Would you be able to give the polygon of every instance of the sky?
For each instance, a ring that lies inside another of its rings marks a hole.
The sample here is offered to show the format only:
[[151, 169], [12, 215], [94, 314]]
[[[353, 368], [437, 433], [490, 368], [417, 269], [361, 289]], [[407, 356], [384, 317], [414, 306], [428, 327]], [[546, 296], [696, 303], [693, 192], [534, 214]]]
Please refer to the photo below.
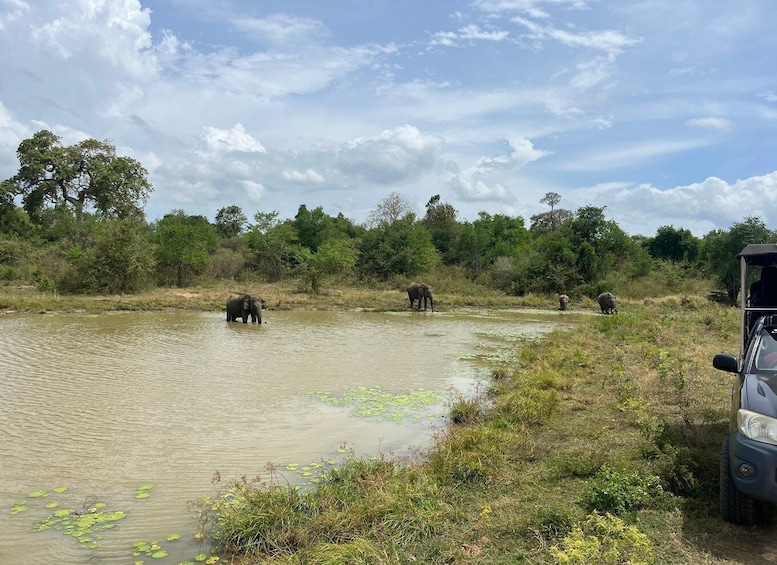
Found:
[[293, 218], [301, 204], [362, 223], [383, 198], [397, 192], [421, 218], [434, 194], [457, 210], [459, 221], [475, 220], [479, 212], [523, 217], [528, 228], [531, 216], [551, 210], [539, 201], [550, 191], [562, 196], [558, 207], [574, 211], [583, 206], [598, 206], [629, 235], [653, 236], [662, 225], [685, 229], [700, 237], [755, 215], [776, 230], [777, 226], [777, 1], [769, 0], [219, 0], [0, 0], [0, 181], [18, 172], [17, 145], [41, 129], [52, 130], [67, 146], [88, 138], [111, 141], [120, 155], [136, 158], [148, 171], [154, 190], [144, 209], [150, 222], [176, 209], [214, 219], [218, 209], [237, 204], [251, 221], [255, 213], [278, 211], [280, 219]]

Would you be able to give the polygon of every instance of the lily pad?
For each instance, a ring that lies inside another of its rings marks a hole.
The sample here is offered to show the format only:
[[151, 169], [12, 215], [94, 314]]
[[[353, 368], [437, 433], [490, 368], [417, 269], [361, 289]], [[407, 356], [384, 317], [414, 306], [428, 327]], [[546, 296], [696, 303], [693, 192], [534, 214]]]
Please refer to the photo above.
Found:
[[28, 505], [24, 503], [15, 503], [11, 509], [11, 514], [14, 515], [25, 511], [29, 509]]
[[48, 495], [49, 494], [45, 491], [39, 490], [31, 492], [28, 495], [28, 497], [32, 498], [47, 497]]
[[175, 541], [180, 539], [181, 538], [180, 534], [169, 534], [166, 539], [169, 541]]
[[51, 490], [56, 493], [63, 493], [67, 491], [69, 489], [66, 487], [57, 487]]

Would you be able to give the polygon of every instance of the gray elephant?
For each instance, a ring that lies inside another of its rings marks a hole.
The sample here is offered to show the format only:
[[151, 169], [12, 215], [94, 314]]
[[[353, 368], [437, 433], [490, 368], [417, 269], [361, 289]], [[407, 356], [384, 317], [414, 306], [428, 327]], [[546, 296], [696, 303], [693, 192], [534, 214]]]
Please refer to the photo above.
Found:
[[254, 298], [254, 303], [251, 305], [250, 312], [252, 323], [257, 322], [262, 325], [262, 310], [267, 308], [265, 300], [260, 297]]
[[617, 313], [616, 297], [612, 293], [608, 292], [603, 292], [596, 298], [600, 306], [602, 314], [610, 314]]
[[559, 310], [563, 311], [567, 310], [568, 302], [569, 302], [569, 298], [566, 294], [561, 294], [559, 297]]
[[420, 310], [422, 298], [424, 305], [424, 309], [426, 312], [427, 306], [427, 298], [431, 307], [431, 311], [434, 312], [433, 299], [433, 292], [431, 287], [423, 283], [413, 282], [407, 286], [407, 291], [410, 302], [410, 308], [413, 308], [413, 304], [415, 300], [418, 300], [418, 305], [417, 309]]
[[256, 299], [247, 293], [234, 293], [227, 298], [226, 307], [226, 318], [227, 322], [236, 321], [241, 318], [243, 323], [246, 324], [250, 315], [252, 323], [261, 323], [261, 309], [266, 307], [264, 300], [260, 299], [258, 305]]

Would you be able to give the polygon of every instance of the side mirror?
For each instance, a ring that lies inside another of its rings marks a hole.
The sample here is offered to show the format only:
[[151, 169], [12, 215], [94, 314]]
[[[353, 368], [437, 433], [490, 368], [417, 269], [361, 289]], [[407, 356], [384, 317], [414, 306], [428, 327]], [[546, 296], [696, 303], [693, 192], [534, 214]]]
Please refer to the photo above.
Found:
[[713, 358], [712, 364], [714, 368], [724, 371], [729, 372], [738, 372], [738, 363], [736, 355], [726, 354], [716, 354]]

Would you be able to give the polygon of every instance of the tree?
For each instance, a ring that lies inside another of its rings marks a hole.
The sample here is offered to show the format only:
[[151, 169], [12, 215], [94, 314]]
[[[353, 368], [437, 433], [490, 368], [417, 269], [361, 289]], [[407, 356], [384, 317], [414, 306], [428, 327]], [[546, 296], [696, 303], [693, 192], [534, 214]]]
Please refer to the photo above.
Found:
[[700, 257], [706, 271], [713, 276], [725, 291], [730, 303], [735, 304], [740, 287], [740, 267], [737, 255], [747, 244], [769, 243], [775, 241], [775, 232], [768, 230], [761, 217], [746, 217], [742, 222], [734, 223], [730, 231], [715, 230], [704, 236], [701, 243]]
[[47, 130], [42, 130], [20, 143], [17, 152], [20, 168], [17, 174], [9, 180], [13, 196], [22, 196], [23, 207], [34, 221], [39, 217], [42, 210], [48, 206], [65, 204], [74, 210], [76, 218], [80, 221], [84, 211], [93, 208], [103, 217], [128, 218], [140, 219], [144, 217], [142, 208], [153, 189], [147, 178], [148, 172], [133, 158], [117, 156], [115, 148], [110, 142], [88, 139], [72, 146], [62, 146], [60, 137]]
[[217, 212], [215, 218], [215, 227], [217, 232], [223, 237], [227, 239], [233, 238], [242, 234], [247, 224], [247, 219], [239, 206], [232, 205], [227, 207], [221, 208]]
[[95, 290], [99, 292], [120, 293], [133, 293], [144, 289], [152, 284], [154, 259], [149, 230], [147, 223], [132, 219], [115, 220], [109, 218], [98, 225], [95, 236], [94, 257], [93, 267]]
[[386, 224], [390, 224], [396, 221], [405, 214], [411, 211], [410, 205], [396, 192], [392, 192], [391, 194], [379, 202], [375, 209], [370, 212], [366, 223], [368, 227], [374, 228]]
[[540, 203], [549, 205], [552, 208], [546, 217], [542, 214], [531, 217], [531, 227], [532, 229], [541, 224], [546, 225], [549, 231], [555, 231], [561, 222], [571, 217], [571, 212], [567, 210], [559, 210], [560, 215], [555, 213], [555, 206], [559, 204], [562, 196], [555, 192], [547, 192], [544, 197], [540, 199]]
[[688, 229], [676, 229], [672, 226], [663, 226], [658, 228], [655, 237], [652, 238], [647, 245], [647, 249], [651, 256], [658, 259], [662, 259], [674, 262], [683, 262], [694, 263], [698, 255], [700, 244], [700, 240], [694, 236]]
[[254, 217], [256, 223], [246, 235], [248, 247], [253, 251], [255, 259], [255, 266], [269, 281], [274, 282], [281, 280], [286, 273], [294, 270], [299, 263], [299, 252], [298, 235], [291, 222], [281, 223], [278, 219], [278, 211], [271, 212], [257, 212]]
[[181, 210], [174, 210], [157, 222], [154, 228], [156, 247], [155, 253], [161, 267], [170, 269], [174, 273], [177, 286], [182, 287], [192, 275], [200, 274], [208, 264], [210, 252], [217, 246], [218, 236], [215, 229], [204, 216], [188, 216]]
[[426, 205], [426, 214], [423, 221], [424, 226], [430, 231], [434, 245], [443, 256], [447, 258], [454, 246], [458, 233], [460, 225], [457, 221], [457, 211], [453, 206], [447, 203], [441, 203], [439, 194], [432, 197]]
[[431, 270], [440, 263], [439, 255], [432, 242], [430, 233], [415, 218], [415, 214], [410, 213], [391, 223], [384, 223], [366, 233], [361, 243], [359, 263], [360, 274], [365, 277], [374, 276], [385, 281], [393, 275], [413, 276]]

